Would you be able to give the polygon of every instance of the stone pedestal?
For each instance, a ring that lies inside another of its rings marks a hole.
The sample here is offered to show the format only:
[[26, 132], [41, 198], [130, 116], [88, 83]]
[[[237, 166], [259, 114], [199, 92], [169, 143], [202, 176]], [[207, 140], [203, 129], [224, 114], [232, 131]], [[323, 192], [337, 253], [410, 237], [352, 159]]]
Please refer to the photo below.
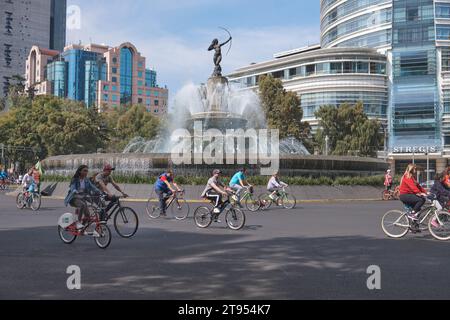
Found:
[[226, 77], [212, 77], [208, 79], [207, 86], [207, 95], [208, 105], [209, 111], [216, 112], [228, 112], [228, 103], [226, 99], [226, 94], [225, 94], [228, 89], [228, 81]]

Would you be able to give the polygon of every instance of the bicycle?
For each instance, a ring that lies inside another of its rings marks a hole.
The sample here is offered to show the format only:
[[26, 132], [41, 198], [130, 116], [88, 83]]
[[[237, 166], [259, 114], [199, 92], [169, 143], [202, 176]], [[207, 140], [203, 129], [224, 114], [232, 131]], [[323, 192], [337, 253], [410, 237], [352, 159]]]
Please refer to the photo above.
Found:
[[243, 211], [233, 206], [230, 200], [231, 195], [228, 193], [228, 198], [222, 205], [221, 209], [219, 213], [214, 213], [214, 207], [210, 208], [206, 207], [198, 207], [194, 213], [194, 220], [197, 227], [204, 229], [208, 228], [212, 224], [213, 220], [217, 218], [225, 211], [225, 218], [227, 226], [232, 230], [237, 231], [242, 229], [245, 225], [246, 217]]
[[87, 235], [93, 237], [96, 244], [100, 249], [106, 249], [110, 244], [112, 239], [112, 235], [109, 227], [108, 227], [106, 222], [102, 222], [99, 215], [95, 212], [90, 210], [90, 214], [89, 217], [83, 219], [84, 227], [79, 231], [76, 226], [77, 222], [77, 218], [74, 214], [70, 213], [63, 214], [60, 218], [58, 222], [58, 233], [61, 240], [66, 244], [72, 244], [78, 237]]
[[400, 196], [400, 187], [397, 187], [393, 190], [384, 190], [382, 193], [382, 200], [386, 201], [395, 200], [399, 200]]
[[271, 192], [267, 192], [259, 196], [260, 205], [261, 209], [265, 210], [269, 209], [272, 205], [274, 203], [285, 208], [286, 209], [291, 210], [295, 208], [297, 204], [297, 201], [295, 197], [286, 191], [286, 187], [284, 187], [278, 191], [278, 193], [274, 199], [271, 197], [272, 193]]
[[34, 211], [38, 211], [40, 209], [41, 205], [41, 196], [39, 193], [26, 191], [26, 192], [22, 191], [17, 195], [16, 200], [16, 205], [18, 209], [30, 208], [30, 209]]
[[[170, 208], [172, 216], [176, 218], [175, 219], [180, 221], [188, 218], [190, 211], [189, 205], [185, 199], [184, 200], [185, 190], [175, 192], [170, 196], [166, 200], [166, 209]], [[150, 219], [157, 219], [161, 217], [161, 210], [159, 206], [159, 199], [154, 199], [153, 200], [151, 196], [147, 202], [146, 209], [147, 214]]]
[[[425, 207], [418, 213], [419, 221], [414, 221], [407, 216], [413, 209], [405, 205], [404, 211], [394, 210], [389, 211], [383, 216], [381, 224], [383, 231], [389, 237], [398, 239], [403, 237], [410, 232], [415, 233], [426, 231], [428, 230], [435, 239], [443, 241], [450, 240], [450, 212], [444, 211], [442, 206], [434, 195], [428, 198]], [[432, 225], [434, 220], [438, 226]]]
[[107, 207], [106, 201], [107, 201], [105, 196], [101, 196], [99, 197], [91, 197], [89, 203], [91, 208], [95, 213], [99, 215], [101, 221], [105, 222], [107, 223], [113, 216], [113, 221], [114, 227], [116, 231], [120, 237], [128, 239], [133, 237], [137, 233], [139, 225], [139, 219], [137, 214], [132, 208], [128, 207], [123, 207], [120, 200], [125, 197], [116, 197], [113, 201], [112, 207], [107, 212], [105, 211]]
[[[254, 194], [253, 187], [243, 187], [246, 189], [241, 197], [241, 203], [244, 203], [248, 211], [254, 212], [258, 211], [261, 207], [261, 204], [259, 200], [254, 198]], [[237, 201], [234, 199], [232, 199], [231, 203], [235, 206], [237, 205]]]

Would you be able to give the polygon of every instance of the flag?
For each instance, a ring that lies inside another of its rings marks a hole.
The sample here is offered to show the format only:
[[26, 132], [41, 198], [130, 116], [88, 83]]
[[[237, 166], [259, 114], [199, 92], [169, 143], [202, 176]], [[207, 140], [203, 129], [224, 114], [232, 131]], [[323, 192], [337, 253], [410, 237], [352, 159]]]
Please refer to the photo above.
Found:
[[39, 161], [38, 161], [35, 166], [35, 168], [40, 172], [38, 173], [42, 176], [43, 175], [43, 171], [41, 162]]

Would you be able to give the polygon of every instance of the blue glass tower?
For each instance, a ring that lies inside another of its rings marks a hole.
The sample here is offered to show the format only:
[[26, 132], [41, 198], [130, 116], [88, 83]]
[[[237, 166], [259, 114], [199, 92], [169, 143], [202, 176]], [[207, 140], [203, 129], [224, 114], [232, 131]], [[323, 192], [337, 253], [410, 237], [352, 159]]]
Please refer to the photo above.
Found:
[[121, 93], [120, 102], [122, 104], [128, 104], [132, 102], [133, 86], [133, 49], [126, 47], [122, 47], [120, 55], [120, 95]]

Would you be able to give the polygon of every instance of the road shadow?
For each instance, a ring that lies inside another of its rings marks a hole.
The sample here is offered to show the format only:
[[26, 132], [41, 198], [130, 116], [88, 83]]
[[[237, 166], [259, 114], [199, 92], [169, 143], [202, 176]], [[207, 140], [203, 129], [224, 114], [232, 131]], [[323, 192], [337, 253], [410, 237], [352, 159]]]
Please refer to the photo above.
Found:
[[[0, 273], [7, 276], [0, 279], [0, 298], [7, 299], [198, 299], [450, 299], [450, 278], [441, 276], [442, 266], [450, 264], [450, 258], [445, 253], [448, 249], [448, 244], [431, 240], [409, 237], [401, 240], [379, 239], [357, 236], [310, 238], [300, 236], [254, 240], [238, 233], [222, 234], [195, 232], [172, 232], [149, 228], [140, 230], [135, 239], [123, 240], [115, 235], [111, 246], [106, 250], [97, 249], [92, 238], [80, 238], [72, 245], [64, 245], [59, 239], [55, 228], [46, 227], [11, 231], [0, 231]], [[82, 290], [78, 292], [68, 291], [66, 287], [66, 268], [71, 265], [79, 265], [82, 271]], [[382, 274], [382, 291], [370, 291], [367, 287], [367, 268], [373, 265], [381, 266]]]

